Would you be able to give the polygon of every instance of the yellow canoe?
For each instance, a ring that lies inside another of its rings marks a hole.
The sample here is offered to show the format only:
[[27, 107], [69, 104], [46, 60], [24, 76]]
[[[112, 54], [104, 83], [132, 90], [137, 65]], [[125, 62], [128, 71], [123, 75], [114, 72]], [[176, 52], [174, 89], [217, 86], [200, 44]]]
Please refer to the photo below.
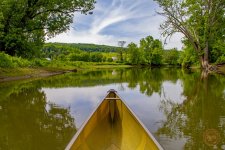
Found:
[[66, 150], [161, 150], [163, 149], [160, 145], [155, 139], [152, 135], [135, 115], [129, 107], [124, 103], [115, 90], [109, 90], [108, 94], [102, 101], [96, 109], [78, 131], [74, 136], [68, 145], [67, 144]]

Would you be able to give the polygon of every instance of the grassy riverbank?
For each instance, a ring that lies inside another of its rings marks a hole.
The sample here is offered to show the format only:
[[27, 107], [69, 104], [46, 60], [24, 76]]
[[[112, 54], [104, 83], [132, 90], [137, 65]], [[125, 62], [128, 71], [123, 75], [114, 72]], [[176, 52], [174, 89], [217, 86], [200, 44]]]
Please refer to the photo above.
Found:
[[0, 81], [4, 80], [14, 80], [27, 78], [36, 77], [40, 77], [53, 75], [60, 74], [68, 72], [73, 72], [84, 69], [92, 69], [107, 68], [130, 67], [130, 66], [119, 63], [113, 62], [91, 62], [77, 61], [63, 60], [65, 61], [59, 60], [55, 60], [39, 59], [37, 58], [29, 60], [28, 59], [24, 59], [20, 57], [13, 57], [4, 53], [0, 53]]
[[[124, 63], [112, 62], [90, 62], [78, 61], [74, 61], [64, 60], [66, 61], [58, 60], [36, 59], [29, 60], [18, 57], [13, 57], [3, 53], [0, 53], [0, 82], [5, 81], [17, 80], [22, 79], [42, 77], [56, 75], [65, 73], [70, 72], [75, 72], [81, 70], [86, 70], [105, 69], [118, 68], [122, 68], [133, 67], [130, 65], [125, 65]], [[225, 65], [220, 65], [218, 68], [219, 73], [224, 74], [225, 74]], [[199, 68], [195, 66], [194, 69], [199, 69]], [[177, 65], [173, 65], [169, 67], [174, 67]]]
[[72, 71], [77, 71], [86, 69], [87, 70], [102, 69], [119, 68], [124, 68], [133, 67], [129, 65], [119, 64], [107, 64], [101, 63], [103, 64], [97, 63], [81, 63], [84, 65], [80, 66], [61, 66], [55, 67], [57, 66], [50, 67], [52, 66], [42, 67], [35, 67], [29, 68], [31, 67], [15, 68], [0, 68], [0, 78], [5, 77], [23, 76], [26, 75], [33, 75], [45, 73], [49, 73]]
[[[17, 80], [31, 78], [43, 77], [61, 74], [71, 72], [76, 72], [82, 70], [92, 70], [103, 69], [120, 68], [124, 68], [133, 67], [130, 65], [126, 65], [112, 62], [110, 63], [103, 63], [83, 62], [76, 62], [72, 64], [68, 63], [68, 64], [64, 62], [65, 63], [59, 62], [52, 62], [54, 63], [50, 63], [46, 66], [26, 67], [20, 67], [4, 68], [0, 68], [0, 82], [5, 81]], [[218, 67], [218, 72], [225, 75], [225, 65], [223, 65]], [[198, 67], [194, 67], [194, 69], [199, 69]]]
[[24, 79], [31, 78], [39, 77], [43, 77], [61, 74], [71, 72], [76, 72], [80, 70], [93, 70], [100, 69], [119, 68], [123, 68], [132, 67], [128, 65], [127, 65], [112, 63], [111, 64], [107, 63], [96, 63], [84, 62], [80, 62], [75, 65], [65, 65], [67, 64], [55, 66], [56, 65], [49, 65], [45, 67], [29, 67], [9, 68], [0, 68], [0, 82], [3, 81], [7, 81]]

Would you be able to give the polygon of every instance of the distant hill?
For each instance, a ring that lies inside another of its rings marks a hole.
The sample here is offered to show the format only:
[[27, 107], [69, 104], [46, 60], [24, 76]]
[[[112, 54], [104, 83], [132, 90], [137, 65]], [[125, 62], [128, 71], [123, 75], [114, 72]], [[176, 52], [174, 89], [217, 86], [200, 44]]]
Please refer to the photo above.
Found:
[[47, 46], [51, 46], [55, 45], [53, 46], [66, 47], [75, 48], [79, 49], [83, 51], [92, 52], [116, 52], [119, 47], [104, 45], [89, 44], [79, 43], [47, 43], [46, 42], [45, 47]]

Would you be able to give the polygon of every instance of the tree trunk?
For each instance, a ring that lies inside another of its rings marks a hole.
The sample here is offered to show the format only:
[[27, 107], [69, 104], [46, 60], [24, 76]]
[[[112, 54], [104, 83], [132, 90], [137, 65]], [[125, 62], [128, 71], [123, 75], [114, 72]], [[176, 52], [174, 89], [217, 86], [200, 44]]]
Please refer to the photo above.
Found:
[[205, 70], [208, 70], [209, 65], [208, 60], [203, 57], [205, 56], [202, 56], [201, 59], [201, 68]]
[[208, 69], [209, 71], [209, 64], [208, 59], [205, 55], [204, 53], [203, 56], [202, 55], [200, 60], [201, 60], [200, 64], [201, 62], [201, 68], [207, 71]]
[[208, 74], [210, 72], [218, 71], [216, 70], [218, 69], [217, 66], [213, 66], [209, 64], [209, 54], [208, 43], [207, 41], [206, 46], [203, 50], [204, 54], [201, 56], [200, 57], [201, 67], [206, 74]]
[[204, 53], [201, 57], [201, 68], [207, 71], [208, 71], [210, 67], [209, 62], [208, 60], [210, 59], [208, 58], [209, 56], [208, 41], [206, 43], [205, 49], [204, 47], [203, 51]]

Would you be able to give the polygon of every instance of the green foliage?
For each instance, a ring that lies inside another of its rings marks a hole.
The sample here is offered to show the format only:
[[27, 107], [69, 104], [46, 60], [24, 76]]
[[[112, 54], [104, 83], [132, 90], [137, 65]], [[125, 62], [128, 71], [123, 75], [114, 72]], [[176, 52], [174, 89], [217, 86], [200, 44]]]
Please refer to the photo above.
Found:
[[131, 64], [135, 64], [136, 65], [141, 64], [142, 60], [142, 55], [139, 48], [138, 47], [135, 43], [132, 43], [128, 44], [128, 49], [127, 47], [128, 53], [130, 56], [129, 57], [129, 61]]
[[119, 48], [117, 51], [117, 59], [118, 57], [117, 62], [122, 63], [124, 61], [123, 56], [123, 52], [124, 48]]
[[[115, 48], [117, 47], [106, 46], [102, 45], [86, 44], [69, 44], [63, 43], [65, 44], [59, 43], [49, 43], [45, 44], [42, 50], [42, 57], [49, 58], [56, 60], [62, 60], [66, 61], [67, 60], [72, 61], [76, 61], [95, 62], [100, 62], [105, 61], [110, 58], [111, 60], [113, 56], [116, 56], [116, 53], [112, 52], [108, 49], [111, 48]], [[79, 49], [77, 46], [78, 45], [82, 45], [84, 50]], [[94, 48], [95, 49], [91, 49], [91, 46], [94, 45]], [[95, 48], [100, 48], [99, 50]]]
[[132, 64], [139, 64], [156, 65], [161, 65], [162, 63], [162, 56], [163, 52], [162, 43], [157, 39], [154, 40], [152, 36], [149, 36], [140, 40], [140, 47], [138, 48], [136, 44], [132, 43], [128, 45], [128, 52], [130, 59], [129, 57], [129, 62]]
[[198, 59], [201, 63], [201, 67], [206, 69], [209, 65], [208, 66], [209, 61], [214, 63], [218, 58], [220, 52], [215, 52], [222, 50], [219, 48], [215, 48], [220, 41], [224, 48], [225, 38], [224, 34], [225, 24], [225, 11], [224, 6], [225, 0], [212, 0], [214, 1], [206, 0], [163, 0], [155, 0], [161, 8], [161, 12], [158, 13], [166, 18], [163, 24], [160, 26], [163, 31], [163, 36], [169, 37], [173, 35], [174, 33], [179, 32], [183, 34], [188, 42], [188, 45], [184, 44], [193, 48], [198, 54]]
[[31, 67], [45, 67], [47, 66], [52, 62], [45, 59], [39, 59], [38, 58], [30, 60], [31, 64]]
[[225, 55], [223, 55], [219, 57], [216, 62], [218, 64], [225, 64]]
[[218, 63], [224, 63], [225, 61], [224, 62], [225, 52], [225, 42], [220, 39], [221, 40], [217, 40], [217, 41], [213, 46], [211, 51], [210, 52], [210, 62], [215, 63], [215, 62]]
[[155, 40], [154, 41], [151, 48], [153, 49], [152, 52], [152, 62], [150, 62], [154, 65], [161, 65], [162, 63], [162, 56], [163, 52], [162, 45], [161, 41], [160, 41], [157, 39]]
[[93, 62], [102, 62], [103, 60], [103, 55], [100, 53], [91, 53], [90, 57], [90, 61]]
[[146, 37], [147, 38], [141, 40], [140, 43], [140, 48], [143, 53], [144, 51], [144, 59], [147, 64], [154, 65], [160, 65], [162, 62], [162, 55], [163, 51], [162, 44], [158, 39], [154, 40], [155, 39], [151, 36], [150, 36]]
[[145, 62], [147, 62], [149, 64], [153, 63], [152, 62], [152, 49], [153, 51], [152, 47], [153, 43], [154, 40], [152, 36], [149, 36], [140, 40], [140, 48], [143, 53], [144, 51], [144, 56]]
[[118, 62], [123, 63], [121, 62], [126, 62], [126, 61], [127, 57], [126, 59], [127, 54], [126, 56], [127, 52], [126, 48], [124, 48], [124, 47], [126, 43], [126, 41], [118, 41], [118, 44], [119, 48], [117, 50], [118, 55], [117, 53]]
[[151, 64], [156, 65], [161, 65], [162, 63], [162, 50], [158, 49], [159, 48], [155, 48], [154, 50], [153, 48], [152, 56], [152, 60]]
[[9, 67], [9, 68], [14, 67], [14, 65], [12, 61], [12, 58], [8, 55], [2, 52], [0, 52], [0, 67], [4, 68]]
[[163, 54], [163, 62], [170, 65], [177, 65], [180, 63], [178, 61], [180, 56], [180, 52], [176, 49], [172, 49], [170, 50], [165, 50]]
[[68, 57], [70, 61], [78, 61], [80, 58], [79, 54], [71, 53]]
[[52, 48], [50, 47], [64, 48], [72, 50], [76, 50], [75, 49], [84, 51], [89, 52], [108, 52], [106, 53], [112, 52], [116, 52], [119, 48], [114, 46], [100, 45], [92, 44], [76, 43], [46, 43], [44, 46], [43, 50], [51, 48], [50, 49]]
[[93, 62], [102, 62], [104, 57], [103, 58], [103, 54], [96, 52], [89, 53], [87, 52], [82, 52], [78, 54], [74, 53], [69, 54], [68, 57], [70, 61], [78, 61]]
[[31, 64], [28, 60], [20, 58], [21, 57], [12, 57], [9, 55], [2, 52], [0, 52], [0, 67], [3, 68], [8, 68], [23, 67], [27, 67], [31, 65]]
[[9, 55], [4, 53], [5, 52], [0, 52], [0, 67], [3, 68], [16, 68], [21, 67], [19, 68], [28, 67], [46, 67], [50, 64], [52, 63], [52, 62], [45, 59], [39, 59], [37, 58], [29, 60], [21, 58], [22, 57], [13, 57]]
[[48, 43], [46, 44], [45, 44], [41, 51], [42, 51], [42, 57], [54, 59], [65, 59], [65, 56], [68, 55], [72, 53], [78, 53], [78, 54], [82, 52], [80, 49], [73, 47], [68, 46], [70, 45], [64, 44], [56, 44]]
[[16, 68], [17, 67], [30, 67], [31, 66], [31, 62], [28, 60], [24, 59], [20, 57], [13, 57], [12, 61]]
[[31, 0], [27, 1], [23, 0], [1, 0], [0, 5], [0, 25], [3, 29], [0, 38], [0, 50], [4, 51], [8, 54], [13, 55], [17, 55], [25, 57], [31, 57], [35, 56], [35, 51], [39, 50], [44, 42], [47, 35], [49, 39], [50, 38], [69, 29], [69, 27], [73, 20], [74, 11], [78, 11], [82, 13], [86, 13], [94, 8], [95, 0], [87, 0], [83, 1], [77, 0], [64, 0], [63, 2], [58, 0]]
[[113, 59], [112, 58], [108, 58], [107, 61], [109, 62], [113, 62]]
[[187, 68], [188, 68], [195, 64], [198, 64], [198, 56], [195, 50], [191, 47], [186, 47], [181, 53], [179, 58], [178, 63], [182, 65], [182, 67]]
[[104, 45], [88, 44], [83, 44], [79, 43], [77, 44], [73, 43], [75, 44], [67, 44], [71, 47], [78, 48], [78, 49], [89, 52], [116, 52], [118, 48], [119, 47], [111, 46]]
[[[52, 43], [48, 43], [47, 45], [46, 43], [42, 50], [42, 57], [49, 58], [53, 59], [51, 60], [57, 60], [72, 61], [76, 61], [95, 62], [102, 62], [107, 60], [107, 58], [110, 58], [116, 54], [109, 52], [99, 52], [102, 51], [108, 51], [107, 49], [108, 47], [100, 45], [99, 47], [103, 48], [99, 51], [96, 50], [96, 52], [85, 51], [80, 49], [75, 46], [78, 44], [70, 44]], [[90, 46], [92, 44], [84, 44], [83, 46], [88, 45], [86, 46]], [[106, 49], [107, 50], [102, 49], [105, 47]], [[98, 47], [98, 45], [94, 45], [97, 47]], [[86, 47], [88, 48], [90, 47]]]

